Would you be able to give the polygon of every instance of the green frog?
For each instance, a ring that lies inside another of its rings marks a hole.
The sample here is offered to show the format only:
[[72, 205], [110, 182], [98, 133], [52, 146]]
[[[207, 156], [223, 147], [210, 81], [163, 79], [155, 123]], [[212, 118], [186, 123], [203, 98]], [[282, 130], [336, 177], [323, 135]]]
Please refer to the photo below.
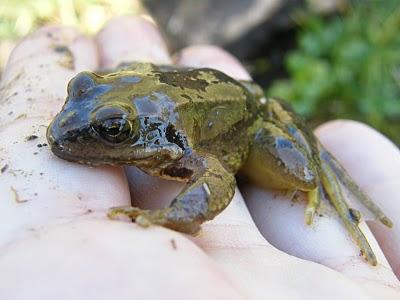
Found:
[[310, 225], [321, 201], [326, 197], [336, 210], [348, 231], [359, 247], [364, 258], [372, 265], [377, 265], [376, 257], [359, 227], [361, 213], [346, 203], [341, 186], [345, 187], [372, 212], [386, 226], [391, 227], [393, 222], [367, 197], [338, 162], [319, 142], [301, 118], [283, 101], [265, 97], [261, 88], [251, 81], [238, 81], [217, 70], [206, 68], [194, 69], [169, 66], [157, 66], [150, 63], [132, 63], [109, 73], [81, 72], [69, 82], [67, 99], [62, 109], [48, 127], [47, 137], [52, 153], [65, 160], [91, 165], [133, 165], [153, 176], [185, 182], [185, 187], [175, 198], [168, 207], [156, 210], [145, 210], [132, 206], [111, 208], [108, 215], [111, 219], [123, 214], [143, 226], [157, 224], [185, 233], [194, 234], [198, 232], [202, 223], [212, 219], [227, 207], [233, 197], [235, 189], [235, 174], [239, 173], [259, 185], [269, 188], [305, 192], [309, 201], [305, 210], [305, 222]]

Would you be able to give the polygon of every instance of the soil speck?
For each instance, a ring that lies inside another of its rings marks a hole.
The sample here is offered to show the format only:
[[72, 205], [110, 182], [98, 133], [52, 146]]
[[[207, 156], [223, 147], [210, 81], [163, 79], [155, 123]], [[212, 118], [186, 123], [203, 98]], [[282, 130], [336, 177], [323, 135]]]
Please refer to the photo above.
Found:
[[3, 173], [8, 169], [9, 165], [7, 164], [5, 165], [0, 169], [0, 173], [2, 174]]
[[173, 250], [177, 250], [177, 245], [175, 239], [171, 239], [170, 242], [173, 249]]

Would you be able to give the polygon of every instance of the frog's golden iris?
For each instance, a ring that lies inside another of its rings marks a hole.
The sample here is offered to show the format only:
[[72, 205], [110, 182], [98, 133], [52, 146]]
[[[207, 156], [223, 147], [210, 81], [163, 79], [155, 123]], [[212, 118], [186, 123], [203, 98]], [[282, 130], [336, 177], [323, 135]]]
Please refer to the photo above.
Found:
[[81, 72], [68, 84], [68, 96], [65, 104], [48, 128], [47, 137], [52, 150], [59, 157], [72, 161], [89, 164], [135, 165], [151, 175], [186, 182], [186, 187], [172, 202], [168, 208], [152, 211], [144, 210], [134, 207], [123, 207], [110, 209], [109, 216], [113, 218], [122, 213], [142, 225], [157, 224], [183, 232], [194, 234], [200, 230], [200, 224], [215, 217], [229, 204], [234, 194], [236, 173], [241, 173], [264, 187], [295, 190], [307, 193], [308, 201], [305, 213], [306, 222], [310, 225], [321, 200], [326, 196], [335, 208], [349, 232], [370, 264], [377, 265], [376, 257], [359, 227], [360, 213], [346, 203], [341, 188], [342, 184], [384, 224], [391, 228], [392, 223], [376, 205], [364, 194], [330, 153], [325, 150], [299, 116], [284, 102], [265, 98], [260, 87], [251, 82], [237, 81], [223, 73], [212, 69], [180, 69], [169, 66], [157, 66], [147, 63], [136, 63], [112, 73], [99, 75], [91, 72]]

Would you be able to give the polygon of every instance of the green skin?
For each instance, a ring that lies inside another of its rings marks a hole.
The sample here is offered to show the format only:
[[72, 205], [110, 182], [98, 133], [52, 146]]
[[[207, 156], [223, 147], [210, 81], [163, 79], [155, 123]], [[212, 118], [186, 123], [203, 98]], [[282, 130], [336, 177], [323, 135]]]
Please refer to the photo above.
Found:
[[360, 213], [346, 204], [340, 184], [346, 187], [386, 225], [391, 227], [391, 222], [383, 213], [359, 188], [329, 152], [325, 150], [301, 119], [284, 102], [265, 98], [260, 87], [251, 82], [235, 80], [219, 71], [211, 69], [180, 69], [169, 66], [157, 66], [147, 63], [136, 63], [121, 68], [113, 73], [99, 75], [91, 72], [82, 72], [70, 81], [68, 88], [68, 96], [61, 112], [54, 119], [47, 130], [47, 138], [53, 152], [62, 159], [92, 165], [134, 165], [151, 175], [186, 182], [186, 186], [167, 208], [152, 211], [131, 207], [111, 208], [109, 217], [114, 218], [119, 215], [127, 216], [141, 225], [158, 224], [182, 232], [194, 234], [200, 230], [201, 223], [212, 219], [229, 205], [235, 190], [235, 174], [239, 172], [263, 187], [307, 192], [308, 202], [305, 212], [306, 223], [311, 224], [315, 213], [325, 195], [336, 209], [347, 229], [360, 248], [362, 254], [370, 264], [377, 265], [376, 257], [359, 227]]

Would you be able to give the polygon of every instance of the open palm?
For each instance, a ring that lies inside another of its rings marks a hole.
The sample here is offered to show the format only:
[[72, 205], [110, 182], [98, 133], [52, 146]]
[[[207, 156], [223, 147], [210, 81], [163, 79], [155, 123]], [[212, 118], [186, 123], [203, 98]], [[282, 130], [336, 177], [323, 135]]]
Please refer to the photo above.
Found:
[[363, 124], [347, 121], [336, 121], [323, 125], [316, 132], [321, 141], [343, 164], [355, 179], [386, 212], [395, 223], [391, 231], [372, 221], [360, 224], [378, 257], [378, 267], [372, 267], [364, 262], [336, 215], [327, 208], [309, 227], [304, 224], [304, 202], [290, 202], [285, 194], [247, 186], [237, 192], [230, 206], [214, 220], [204, 224], [200, 236], [190, 237], [159, 227], [141, 228], [133, 223], [107, 220], [106, 215], [107, 208], [131, 204], [131, 192], [136, 205], [151, 208], [159, 207], [181, 188], [180, 184], [149, 177], [133, 167], [126, 168], [106, 167], [91, 168], [57, 159], [48, 149], [45, 137], [46, 127], [64, 102], [67, 82], [79, 71], [114, 67], [125, 61], [151, 61], [155, 63], [217, 68], [238, 79], [249, 79], [249, 75], [233, 57], [219, 48], [208, 46], [194, 46], [183, 50], [171, 58], [157, 28], [145, 19], [133, 17], [120, 17], [109, 22], [95, 38], [88, 38], [69, 28], [56, 26], [43, 28], [23, 40], [12, 53], [0, 85], [0, 249], [0, 299], [263, 299], [267, 298], [286, 299], [391, 299], [400, 298], [400, 285], [395, 273], [400, 274], [400, 184], [400, 153], [394, 145], [378, 133]]

